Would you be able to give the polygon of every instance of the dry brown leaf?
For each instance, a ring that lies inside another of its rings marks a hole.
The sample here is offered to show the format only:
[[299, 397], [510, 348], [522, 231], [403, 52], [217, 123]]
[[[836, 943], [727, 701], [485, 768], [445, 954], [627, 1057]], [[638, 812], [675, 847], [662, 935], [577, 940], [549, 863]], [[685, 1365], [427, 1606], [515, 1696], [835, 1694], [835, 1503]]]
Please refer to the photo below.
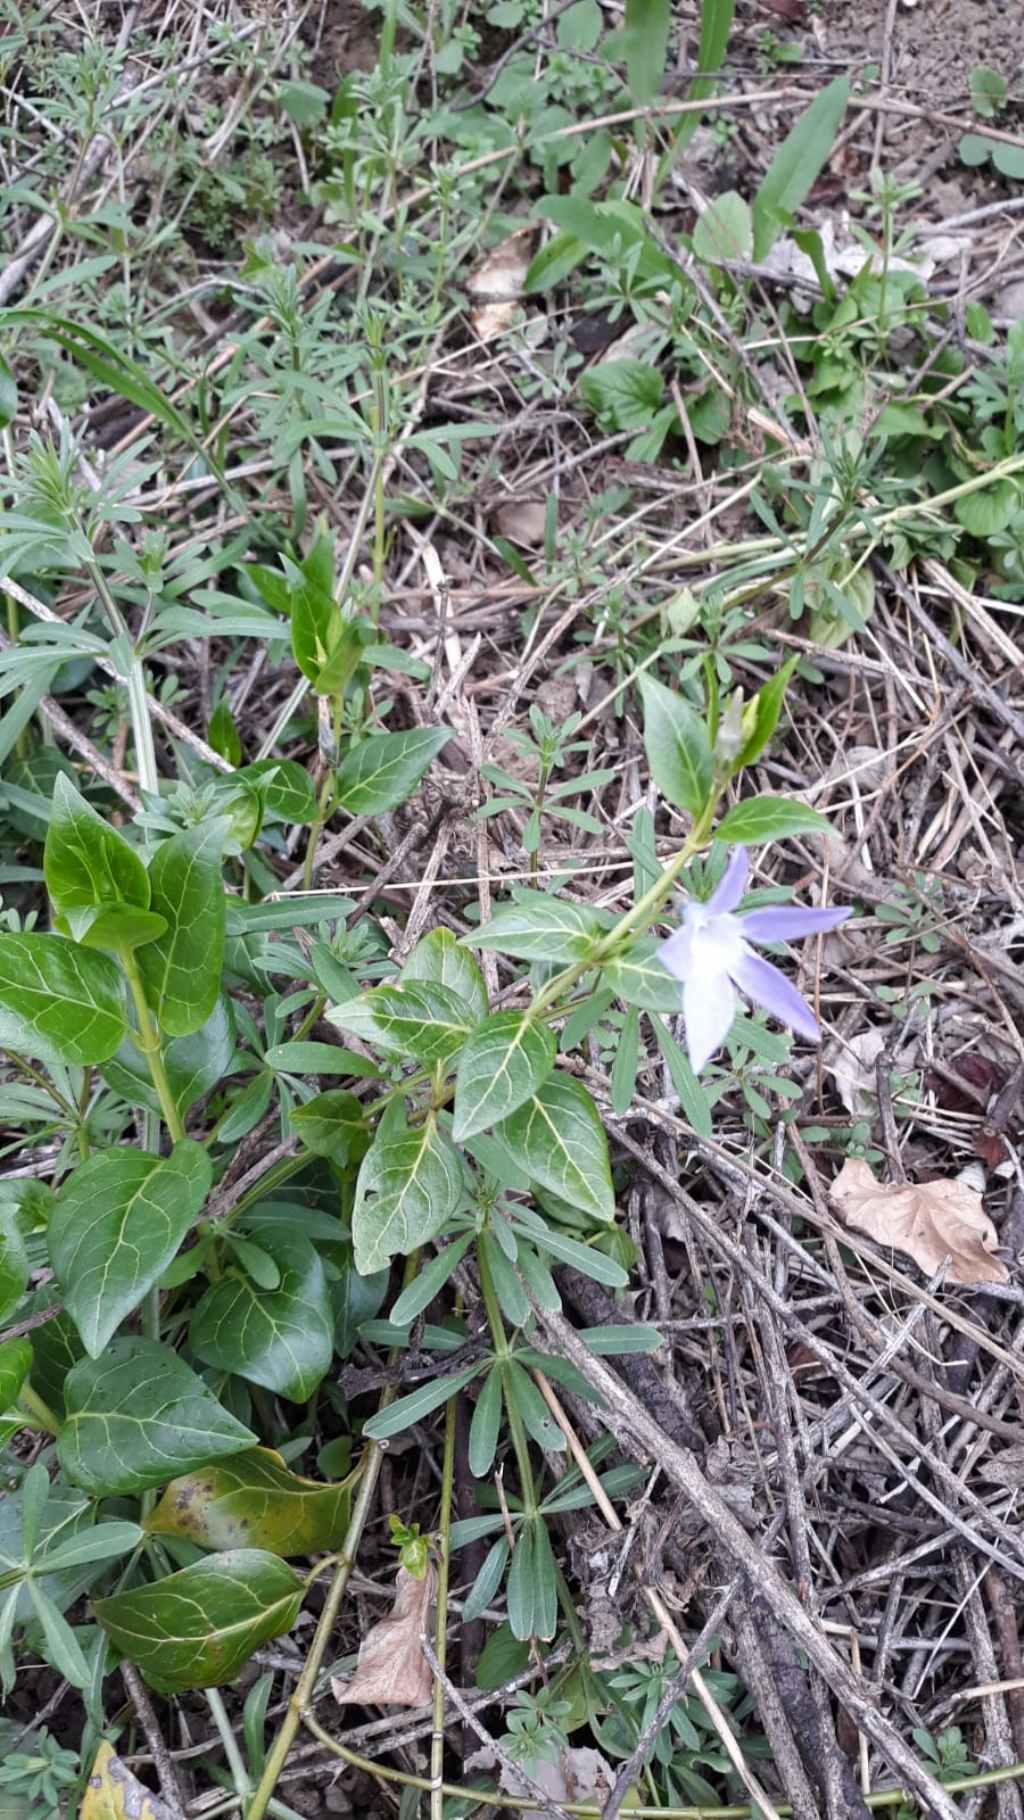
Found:
[[883, 1030], [870, 1027], [849, 1040], [838, 1053], [830, 1069], [839, 1097], [847, 1111], [857, 1118], [873, 1118], [877, 1113], [877, 1084], [875, 1064], [887, 1041], [887, 1035]]
[[512, 233], [491, 250], [470, 275], [466, 283], [467, 292], [477, 305], [470, 318], [473, 329], [481, 341], [491, 340], [511, 326], [517, 315], [538, 229], [532, 224]]
[[423, 1580], [415, 1579], [404, 1567], [398, 1569], [395, 1601], [391, 1615], [374, 1626], [362, 1641], [354, 1676], [346, 1684], [332, 1678], [331, 1687], [337, 1702], [344, 1704], [391, 1705], [417, 1708], [426, 1705], [432, 1697], [432, 1672], [421, 1650], [435, 1588], [435, 1571], [429, 1566]]
[[546, 503], [542, 500], [523, 499], [511, 501], [498, 507], [494, 514], [495, 528], [499, 533], [513, 542], [528, 547], [535, 547], [543, 544], [546, 530]]
[[[560, 1805], [566, 1802], [603, 1806], [614, 1784], [615, 1774], [605, 1758], [598, 1752], [587, 1747], [569, 1746], [562, 1750], [557, 1763], [541, 1760], [532, 1760], [526, 1765], [531, 1780], [551, 1801]], [[517, 1796], [530, 1795], [536, 1791], [516, 1774], [512, 1765], [505, 1763], [501, 1767], [500, 1785], [506, 1792]], [[539, 1809], [529, 1809], [523, 1820], [547, 1820], [547, 1816]]]
[[946, 1281], [959, 1284], [1002, 1283], [1008, 1281], [1008, 1270], [993, 1254], [998, 1244], [996, 1229], [984, 1211], [980, 1194], [963, 1182], [949, 1179], [922, 1184], [880, 1184], [862, 1159], [847, 1159], [831, 1190], [832, 1199], [845, 1222], [885, 1246], [905, 1252], [930, 1276], [949, 1258]]

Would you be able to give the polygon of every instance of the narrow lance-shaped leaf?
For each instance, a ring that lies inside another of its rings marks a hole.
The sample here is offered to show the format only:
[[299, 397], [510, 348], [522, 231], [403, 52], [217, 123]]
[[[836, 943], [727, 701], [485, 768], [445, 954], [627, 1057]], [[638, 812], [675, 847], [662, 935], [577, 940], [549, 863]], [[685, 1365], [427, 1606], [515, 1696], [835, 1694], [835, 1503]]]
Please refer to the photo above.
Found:
[[183, 1140], [165, 1158], [126, 1148], [94, 1154], [73, 1173], [58, 1199], [47, 1228], [50, 1259], [64, 1293], [65, 1303], [91, 1356], [99, 1356], [122, 1320], [137, 1306], [174, 1257], [203, 1204], [212, 1178], [212, 1166], [206, 1149], [191, 1140]]
[[776, 152], [759, 188], [753, 204], [754, 242], [754, 260], [759, 261], [765, 257], [788, 218], [799, 208], [810, 192], [831, 151], [850, 93], [850, 79], [845, 74], [827, 85], [813, 100]]
[[291, 1629], [298, 1616], [304, 1586], [299, 1575], [273, 1554], [252, 1548], [217, 1553], [161, 1580], [93, 1602], [94, 1617], [124, 1657], [136, 1664], [147, 1681], [158, 1693], [171, 1694], [194, 1688], [220, 1686], [233, 1680], [256, 1648]]
[[715, 828], [715, 838], [736, 845], [753, 845], [801, 834], [830, 835], [834, 831], [827, 819], [812, 808], [785, 798], [762, 796], [747, 799], [733, 806]]

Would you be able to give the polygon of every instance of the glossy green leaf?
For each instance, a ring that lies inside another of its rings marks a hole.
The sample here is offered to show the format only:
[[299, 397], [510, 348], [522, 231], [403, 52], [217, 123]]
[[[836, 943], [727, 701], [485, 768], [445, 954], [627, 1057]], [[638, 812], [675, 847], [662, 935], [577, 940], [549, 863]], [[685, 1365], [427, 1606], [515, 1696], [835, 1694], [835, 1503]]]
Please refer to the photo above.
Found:
[[680, 982], [674, 978], [657, 958], [657, 950], [660, 944], [656, 938], [642, 937], [625, 954], [609, 959], [602, 968], [602, 983], [628, 1004], [642, 1009], [679, 1013], [682, 1007], [682, 991]]
[[133, 950], [159, 938], [167, 930], [166, 920], [154, 911], [114, 904], [70, 910], [52, 917], [56, 930], [88, 948], [114, 953]]
[[844, 75], [834, 80], [818, 93], [777, 150], [757, 192], [753, 206], [754, 260], [763, 260], [783, 227], [808, 196], [831, 152], [850, 94], [850, 78]]
[[[190, 1035], [173, 1038], [164, 1045], [163, 1056], [173, 1098], [179, 1113], [183, 1118], [195, 1103], [218, 1086], [227, 1074], [234, 1053], [235, 1039], [231, 1000], [222, 993], [204, 1024]], [[107, 1084], [132, 1104], [140, 1105], [158, 1114], [160, 1106], [145, 1059], [135, 1042], [133, 1030], [101, 1071]]]
[[414, 980], [398, 985], [382, 985], [331, 1010], [330, 1022], [342, 1030], [374, 1041], [379, 1032], [391, 1052], [412, 1056], [428, 1065], [447, 1060], [460, 1049], [478, 1020], [462, 998], [449, 988], [432, 981]]
[[432, 1113], [417, 1127], [406, 1126], [401, 1105], [397, 1103], [381, 1120], [375, 1140], [360, 1167], [352, 1216], [352, 1231], [357, 1269], [365, 1275], [385, 1267], [394, 1255], [405, 1256], [435, 1235], [457, 1208], [464, 1192], [463, 1170], [457, 1152], [440, 1130]]
[[605, 1221], [614, 1220], [615, 1204], [605, 1131], [594, 1102], [584, 1087], [570, 1076], [560, 1073], [553, 1075], [521, 1108], [494, 1130], [493, 1135], [510, 1154], [513, 1161], [534, 1181], [583, 1211]]
[[714, 831], [716, 839], [735, 845], [753, 845], [797, 835], [831, 835], [833, 830], [827, 819], [809, 807], [786, 798], [761, 796], [747, 799], [733, 806], [720, 821]]
[[499, 907], [488, 923], [465, 939], [467, 945], [492, 950], [519, 958], [548, 962], [568, 962], [586, 959], [601, 936], [611, 925], [612, 919], [590, 908], [538, 892], [518, 892], [514, 902]]
[[8, 1411], [16, 1402], [32, 1365], [33, 1351], [31, 1343], [25, 1337], [17, 1337], [0, 1343], [0, 1413]]
[[65, 1302], [91, 1357], [99, 1356], [122, 1320], [137, 1306], [171, 1261], [203, 1205], [213, 1174], [206, 1148], [191, 1140], [182, 1140], [166, 1158], [126, 1148], [93, 1154], [71, 1175], [58, 1198], [48, 1229], [50, 1260], [63, 1291]]
[[333, 1320], [326, 1280], [320, 1258], [306, 1237], [275, 1227], [260, 1232], [259, 1242], [280, 1270], [280, 1286], [273, 1292], [262, 1291], [246, 1277], [231, 1273], [209, 1288], [193, 1313], [189, 1340], [197, 1357], [218, 1369], [232, 1372], [298, 1403], [308, 1400], [330, 1367], [333, 1348]]
[[255, 1649], [288, 1631], [297, 1619], [303, 1596], [303, 1579], [275, 1555], [256, 1549], [241, 1549], [215, 1554], [149, 1586], [137, 1587], [93, 1603], [96, 1620], [124, 1657], [135, 1663], [151, 1687], [164, 1695], [232, 1682]]
[[639, 685], [644, 707], [644, 742], [651, 773], [660, 794], [675, 806], [697, 817], [704, 808], [710, 792], [712, 779], [712, 754], [707, 726], [688, 700], [679, 692], [669, 689], [649, 675], [640, 675]]
[[344, 1540], [349, 1521], [350, 1493], [348, 1485], [319, 1483], [290, 1473], [273, 1450], [257, 1448], [208, 1465], [171, 1482], [144, 1526], [149, 1533], [182, 1537], [209, 1549], [260, 1548], [284, 1557], [305, 1555], [337, 1549]]
[[311, 1041], [292, 1041], [277, 1045], [267, 1051], [265, 1057], [266, 1064], [275, 1071], [303, 1075], [375, 1076], [379, 1071], [377, 1065], [368, 1058], [337, 1045]]
[[125, 837], [86, 802], [67, 775], [56, 777], [44, 850], [44, 874], [51, 905], [57, 913], [111, 906], [146, 910], [150, 903], [150, 880], [141, 857]]
[[313, 820], [316, 812], [316, 796], [308, 773], [297, 761], [268, 758], [241, 768], [236, 774], [238, 780], [255, 785], [263, 801], [265, 822], [282, 821], [291, 824], [307, 824]]
[[185, 1036], [201, 1028], [213, 1011], [221, 986], [225, 931], [225, 907], [221, 876], [221, 855], [228, 826], [222, 817], [171, 837], [160, 846], [150, 867], [151, 908], [167, 919], [167, 933], [140, 951], [138, 959], [148, 997], [162, 1030], [169, 1036]]
[[363, 1156], [368, 1145], [369, 1132], [365, 1110], [359, 1100], [344, 1089], [330, 1089], [292, 1110], [291, 1120], [307, 1148], [317, 1155], [328, 1157], [342, 1166]]
[[29, 1260], [17, 1222], [17, 1208], [0, 1200], [0, 1322], [6, 1321], [22, 1299], [29, 1281]]
[[331, 1298], [335, 1321], [334, 1340], [336, 1353], [343, 1359], [350, 1357], [356, 1345], [360, 1328], [379, 1313], [387, 1294], [390, 1272], [386, 1269], [363, 1276], [356, 1269], [351, 1245], [346, 1245], [340, 1275], [331, 1285]]
[[352, 815], [374, 814], [396, 807], [412, 794], [432, 761], [451, 737], [449, 730], [442, 728], [416, 728], [406, 732], [372, 735], [348, 751], [337, 773], [338, 804]]
[[81, 1361], [69, 1371], [64, 1383], [65, 1422], [58, 1440], [58, 1456], [69, 1480], [95, 1496], [133, 1494], [255, 1445], [256, 1436], [229, 1413], [203, 1382], [170, 1347], [139, 1337], [123, 1336], [113, 1341], [102, 1359]]
[[106, 1062], [114, 1053], [126, 1034], [123, 983], [114, 962], [102, 954], [80, 949], [72, 942], [56, 935], [0, 931], [0, 1046], [48, 1064], [85, 1065]]
[[550, 1074], [556, 1059], [556, 1039], [550, 1027], [521, 1012], [500, 1012], [488, 1017], [470, 1037], [462, 1049], [457, 1067], [453, 1136], [458, 1143], [507, 1118], [535, 1092]]
[[433, 930], [415, 946], [405, 961], [401, 976], [403, 983], [413, 980], [425, 980], [444, 986], [464, 1000], [478, 1020], [486, 1014], [488, 1006], [486, 986], [475, 958], [463, 948], [450, 930], [439, 928]]

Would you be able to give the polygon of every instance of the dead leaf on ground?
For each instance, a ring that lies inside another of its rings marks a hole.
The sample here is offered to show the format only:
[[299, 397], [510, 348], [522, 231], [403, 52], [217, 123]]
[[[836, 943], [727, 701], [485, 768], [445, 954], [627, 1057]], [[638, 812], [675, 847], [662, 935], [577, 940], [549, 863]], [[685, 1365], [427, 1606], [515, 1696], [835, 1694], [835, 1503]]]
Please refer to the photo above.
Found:
[[99, 1744], [79, 1810], [79, 1820], [173, 1820], [168, 1805], [145, 1786], [116, 1754], [108, 1742], [104, 1741]]
[[477, 306], [470, 317], [472, 327], [481, 341], [489, 341], [509, 328], [517, 316], [538, 230], [533, 224], [511, 233], [486, 255], [470, 275], [465, 287]]
[[511, 501], [498, 507], [494, 514], [494, 526], [499, 533], [513, 542], [528, 547], [542, 546], [545, 537], [547, 510], [545, 500], [524, 499]]
[[876, 1028], [868, 1028], [845, 1043], [830, 1068], [839, 1097], [845, 1109], [857, 1118], [874, 1118], [877, 1112], [877, 1084], [875, 1064], [887, 1041], [886, 1032]]
[[404, 1568], [398, 1568], [395, 1603], [391, 1615], [374, 1626], [365, 1637], [360, 1648], [355, 1675], [346, 1683], [332, 1678], [331, 1687], [337, 1701], [342, 1704], [391, 1705], [417, 1708], [426, 1705], [432, 1697], [432, 1671], [421, 1650], [435, 1588], [435, 1573], [431, 1566], [422, 1580], [416, 1579]]
[[993, 1254], [998, 1244], [997, 1231], [983, 1209], [981, 1195], [963, 1182], [949, 1179], [920, 1184], [880, 1184], [862, 1159], [847, 1159], [831, 1190], [832, 1199], [845, 1222], [885, 1246], [905, 1252], [930, 1276], [949, 1258], [946, 1280], [958, 1284], [1001, 1283], [1008, 1281], [1008, 1270]]
[[1024, 1488], [1024, 1442], [1006, 1447], [997, 1455], [979, 1462], [976, 1469], [980, 1476], [987, 1481], [1012, 1489]]
[[[528, 1772], [533, 1783], [544, 1791], [550, 1801], [561, 1805], [567, 1802], [603, 1807], [611, 1792], [615, 1779], [615, 1774], [608, 1762], [598, 1751], [585, 1747], [567, 1747], [561, 1751], [558, 1762], [530, 1761]], [[517, 1796], [529, 1795], [535, 1792], [515, 1772], [511, 1764], [502, 1764], [500, 1784], [504, 1792]], [[524, 1820], [548, 1820], [541, 1809], [530, 1809], [524, 1816]]]

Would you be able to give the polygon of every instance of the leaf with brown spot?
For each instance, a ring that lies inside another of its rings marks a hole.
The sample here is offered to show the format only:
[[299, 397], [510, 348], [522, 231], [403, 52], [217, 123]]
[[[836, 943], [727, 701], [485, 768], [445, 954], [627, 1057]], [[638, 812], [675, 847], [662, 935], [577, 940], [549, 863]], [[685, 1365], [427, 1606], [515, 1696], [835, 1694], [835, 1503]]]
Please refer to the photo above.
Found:
[[273, 1450], [255, 1448], [173, 1480], [143, 1526], [151, 1533], [181, 1536], [209, 1549], [262, 1548], [287, 1558], [335, 1549], [343, 1542], [349, 1520], [350, 1498], [348, 1483], [323, 1484], [292, 1474]]
[[362, 1641], [355, 1675], [346, 1684], [334, 1679], [331, 1684], [336, 1700], [341, 1704], [390, 1705], [417, 1708], [426, 1705], [432, 1697], [432, 1671], [421, 1650], [435, 1588], [435, 1575], [431, 1566], [421, 1581], [400, 1566], [397, 1577], [395, 1601], [391, 1615], [374, 1626]]
[[984, 1211], [981, 1196], [964, 1182], [948, 1179], [919, 1184], [880, 1184], [862, 1159], [847, 1159], [831, 1190], [833, 1202], [846, 1223], [884, 1246], [905, 1252], [930, 1276], [949, 1258], [945, 1281], [958, 1284], [1005, 1283], [1009, 1271], [993, 1254], [999, 1242], [995, 1228]]
[[101, 1741], [97, 1751], [79, 1810], [79, 1820], [172, 1820], [171, 1809], [136, 1778], [107, 1741]]

